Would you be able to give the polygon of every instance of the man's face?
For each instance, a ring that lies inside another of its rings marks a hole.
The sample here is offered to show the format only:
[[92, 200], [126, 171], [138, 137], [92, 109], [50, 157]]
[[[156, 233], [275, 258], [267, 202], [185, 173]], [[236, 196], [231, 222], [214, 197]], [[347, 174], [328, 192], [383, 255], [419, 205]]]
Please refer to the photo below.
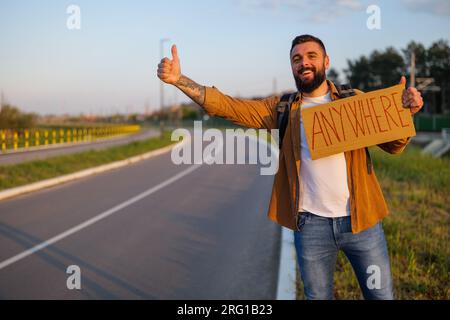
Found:
[[325, 72], [329, 65], [329, 58], [324, 54], [323, 50], [318, 43], [310, 41], [296, 45], [292, 50], [291, 55], [291, 67], [298, 91], [308, 93], [310, 93], [320, 86], [326, 78]]

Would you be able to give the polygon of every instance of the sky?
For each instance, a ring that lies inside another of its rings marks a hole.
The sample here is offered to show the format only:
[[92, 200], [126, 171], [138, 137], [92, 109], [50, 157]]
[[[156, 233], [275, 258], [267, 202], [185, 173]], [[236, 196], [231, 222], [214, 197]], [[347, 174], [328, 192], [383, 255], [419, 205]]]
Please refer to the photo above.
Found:
[[[266, 96], [274, 92], [274, 78], [277, 91], [294, 90], [295, 85], [290, 68], [289, 53], [292, 39], [297, 35], [309, 33], [322, 39], [330, 56], [331, 66], [339, 71], [342, 79], [348, 60], [391, 46], [401, 50], [412, 40], [428, 46], [438, 39], [450, 40], [450, 0], [398, 0], [394, 1], [338, 0], [309, 1], [305, 0], [176, 0], [169, 1], [107, 0], [0, 0], [0, 89], [7, 101], [25, 111], [43, 114], [96, 114], [105, 115], [118, 112], [144, 112], [146, 104], [150, 111], [160, 107], [160, 82], [155, 73], [160, 59], [160, 39], [170, 39], [163, 44], [164, 55], [170, 57], [170, 46], [176, 43], [181, 63], [182, 73], [203, 85], [216, 87], [226, 94], [243, 97]], [[188, 98], [172, 86], [164, 86], [166, 104], [186, 102]], [[380, 10], [380, 29], [369, 29], [366, 22], [374, 12], [365, 12], [370, 5], [376, 5]], [[66, 10], [71, 4], [80, 8], [80, 29], [69, 29], [66, 24], [75, 16]]]

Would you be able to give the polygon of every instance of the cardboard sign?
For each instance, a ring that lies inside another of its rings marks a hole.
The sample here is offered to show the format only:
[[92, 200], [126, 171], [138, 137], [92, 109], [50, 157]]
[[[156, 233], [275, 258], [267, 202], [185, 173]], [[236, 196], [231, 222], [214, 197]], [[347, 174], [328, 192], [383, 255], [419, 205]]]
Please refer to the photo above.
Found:
[[374, 145], [416, 135], [412, 117], [409, 108], [402, 107], [402, 95], [405, 85], [398, 85], [334, 101], [329, 103], [309, 108], [302, 109], [303, 123], [310, 152], [313, 160], [330, 155]]

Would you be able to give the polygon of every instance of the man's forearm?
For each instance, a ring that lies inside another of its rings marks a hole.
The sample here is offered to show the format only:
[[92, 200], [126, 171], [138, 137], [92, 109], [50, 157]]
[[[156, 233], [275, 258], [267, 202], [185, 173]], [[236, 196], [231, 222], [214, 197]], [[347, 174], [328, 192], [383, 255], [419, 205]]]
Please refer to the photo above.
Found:
[[194, 81], [183, 75], [181, 75], [180, 79], [174, 84], [176, 87], [182, 91], [195, 102], [201, 106], [202, 106], [205, 100], [205, 87], [194, 82]]

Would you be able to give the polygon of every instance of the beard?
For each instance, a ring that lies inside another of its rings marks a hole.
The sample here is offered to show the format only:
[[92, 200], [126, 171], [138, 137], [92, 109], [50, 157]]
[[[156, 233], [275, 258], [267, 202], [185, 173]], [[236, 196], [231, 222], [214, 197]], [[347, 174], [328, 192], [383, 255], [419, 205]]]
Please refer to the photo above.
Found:
[[300, 74], [306, 70], [310, 70], [313, 74], [313, 78], [309, 80], [301, 80], [299, 76], [294, 74], [295, 83], [296, 81], [296, 86], [299, 92], [310, 93], [312, 92], [320, 86], [326, 78], [325, 69], [326, 68], [320, 68], [322, 69], [318, 70], [313, 66], [312, 67], [302, 68], [299, 70], [298, 74]]

